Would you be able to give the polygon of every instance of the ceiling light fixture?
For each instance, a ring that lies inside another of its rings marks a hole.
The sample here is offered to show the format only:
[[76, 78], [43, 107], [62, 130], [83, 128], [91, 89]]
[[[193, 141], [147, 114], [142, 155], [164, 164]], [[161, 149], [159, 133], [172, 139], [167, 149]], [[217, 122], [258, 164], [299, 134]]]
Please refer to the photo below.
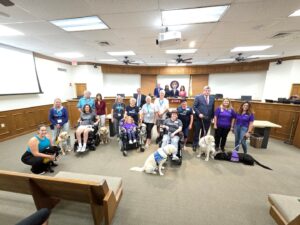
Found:
[[16, 30], [3, 25], [0, 25], [0, 36], [18, 36], [23, 35], [25, 34], [21, 32]]
[[84, 56], [84, 55], [78, 52], [63, 52], [61, 53], [55, 53], [54, 55], [58, 57], [71, 59], [80, 58]]
[[236, 47], [231, 50], [231, 52], [241, 52], [256, 51], [262, 51], [272, 47], [272, 45], [263, 45], [259, 46], [246, 46]]
[[252, 59], [255, 58], [270, 58], [280, 56], [278, 55], [272, 54], [274, 55], [252, 55], [246, 58]]
[[165, 53], [168, 54], [191, 54], [196, 52], [198, 50], [196, 49], [178, 49], [174, 50], [166, 50]]
[[191, 48], [194, 48], [196, 44], [196, 42], [195, 41], [191, 41], [189, 44], [190, 49]]
[[198, 8], [185, 9], [175, 10], [162, 11], [162, 20], [163, 26], [178, 25], [190, 24], [201, 23], [215, 22], [219, 21], [221, 17], [224, 13], [229, 7], [229, 5], [225, 5], [223, 6], [217, 6]]
[[130, 51], [126, 51], [114, 52], [108, 52], [106, 53], [112, 56], [127, 56], [136, 55], [133, 51], [129, 50]]
[[230, 58], [224, 58], [226, 59], [221, 59], [215, 60], [218, 62], [232, 62], [236, 59]]
[[288, 16], [291, 17], [295, 17], [300, 16], [300, 9], [297, 10]]
[[105, 29], [109, 29], [109, 28], [99, 17], [95, 16], [91, 16], [89, 17], [73, 18], [65, 19], [50, 21], [53, 24], [67, 31], [77, 31], [94, 30]]

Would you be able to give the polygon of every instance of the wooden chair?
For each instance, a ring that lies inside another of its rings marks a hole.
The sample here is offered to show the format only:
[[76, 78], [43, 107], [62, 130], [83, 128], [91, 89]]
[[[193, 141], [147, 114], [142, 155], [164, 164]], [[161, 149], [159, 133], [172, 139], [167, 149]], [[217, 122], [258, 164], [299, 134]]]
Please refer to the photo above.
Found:
[[279, 225], [300, 225], [300, 197], [290, 196], [275, 194], [268, 194], [268, 199], [271, 205], [270, 210], [270, 214], [276, 222]]
[[[49, 177], [45, 176], [0, 170], [0, 190], [24, 194], [32, 195], [34, 201], [37, 209], [46, 208], [50, 209], [54, 208], [60, 199], [86, 203], [90, 204], [92, 214], [95, 225], [99, 225], [104, 218], [106, 225], [112, 224], [111, 223], [123, 191], [121, 178], [113, 177], [106, 177], [95, 175], [91, 175], [97, 178], [97, 181], [76, 179], [76, 177], [82, 177], [83, 174], [76, 175], [76, 173], [60, 172], [57, 177]], [[110, 190], [108, 183], [112, 183], [115, 187]], [[84, 174], [84, 176], [90, 176], [85, 174]], [[70, 176], [66, 178], [63, 176]], [[72, 173], [74, 178], [72, 178]]]

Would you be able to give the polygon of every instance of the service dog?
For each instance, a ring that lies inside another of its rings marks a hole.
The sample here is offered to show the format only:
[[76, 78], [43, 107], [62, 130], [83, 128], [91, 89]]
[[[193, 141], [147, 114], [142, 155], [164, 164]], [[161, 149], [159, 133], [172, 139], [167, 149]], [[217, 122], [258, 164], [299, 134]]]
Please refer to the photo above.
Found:
[[[238, 159], [234, 161], [236, 162], [240, 162], [246, 165], [249, 165], [254, 166], [254, 164], [256, 164], [266, 169], [271, 170], [273, 170], [272, 169], [260, 163], [256, 160], [250, 155], [246, 153], [237, 153], [238, 157]], [[220, 152], [216, 154], [214, 158], [217, 160], [221, 160], [232, 161], [232, 152]]]
[[99, 131], [100, 137], [100, 141], [104, 144], [110, 143], [109, 142], [109, 131], [107, 127], [101, 127]]
[[171, 155], [176, 152], [177, 148], [173, 145], [169, 144], [170, 145], [166, 145], [164, 148], [160, 148], [149, 156], [146, 160], [143, 167], [133, 167], [129, 170], [134, 171], [143, 172], [143, 171], [150, 174], [157, 174], [157, 170], [159, 174], [159, 175], [163, 176], [164, 174], [162, 171], [162, 169], [164, 169], [163, 165], [166, 161], [168, 156]]
[[70, 137], [67, 132], [61, 132], [58, 137], [56, 143], [56, 145], [60, 147], [61, 151], [61, 154], [64, 155], [65, 155], [67, 151], [68, 152], [72, 150], [71, 148]]
[[206, 135], [201, 138], [199, 142], [200, 148], [200, 153], [196, 156], [200, 158], [202, 154], [205, 154], [205, 161], [208, 161], [209, 159], [209, 157], [213, 159], [214, 159], [215, 151], [215, 140], [213, 136], [211, 135]]

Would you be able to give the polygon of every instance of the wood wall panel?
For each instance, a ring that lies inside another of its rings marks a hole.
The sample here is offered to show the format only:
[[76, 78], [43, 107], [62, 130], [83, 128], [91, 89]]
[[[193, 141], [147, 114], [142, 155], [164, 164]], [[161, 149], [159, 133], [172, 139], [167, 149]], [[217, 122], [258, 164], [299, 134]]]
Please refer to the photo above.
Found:
[[293, 140], [293, 145], [299, 148], [300, 148], [300, 120], [298, 117], [298, 121], [299, 122], [295, 123], [295, 134]]
[[[208, 85], [208, 79], [209, 75], [207, 74], [197, 74], [195, 75], [191, 75], [192, 81], [192, 96], [195, 96], [199, 94], [203, 93], [203, 87]], [[188, 95], [190, 94], [189, 92]]]
[[143, 94], [148, 95], [150, 92], [151, 94], [152, 96], [153, 94], [153, 92], [156, 85], [157, 77], [157, 76], [150, 75], [146, 74], [142, 74], [141, 77], [141, 89]]
[[20, 112], [14, 112], [16, 113], [12, 113], [12, 119], [14, 122], [14, 129], [16, 132], [17, 133], [21, 133], [25, 130], [26, 126], [26, 121], [24, 119], [24, 113]]
[[[9, 120], [9, 116], [7, 112], [0, 112], [0, 139], [3, 138], [8, 137], [10, 134], [9, 123], [7, 123]], [[2, 126], [3, 124], [4, 126], [4, 127]]]
[[291, 92], [290, 96], [295, 95], [296, 95], [300, 96], [300, 84], [292, 84]]

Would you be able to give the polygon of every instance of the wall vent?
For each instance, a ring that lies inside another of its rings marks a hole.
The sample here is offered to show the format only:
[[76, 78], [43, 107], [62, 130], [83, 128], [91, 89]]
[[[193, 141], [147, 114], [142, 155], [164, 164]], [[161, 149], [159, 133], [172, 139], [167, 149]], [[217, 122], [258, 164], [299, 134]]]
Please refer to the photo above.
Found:
[[67, 69], [63, 68], [59, 68], [59, 66], [57, 69], [58, 71], [67, 72]]

